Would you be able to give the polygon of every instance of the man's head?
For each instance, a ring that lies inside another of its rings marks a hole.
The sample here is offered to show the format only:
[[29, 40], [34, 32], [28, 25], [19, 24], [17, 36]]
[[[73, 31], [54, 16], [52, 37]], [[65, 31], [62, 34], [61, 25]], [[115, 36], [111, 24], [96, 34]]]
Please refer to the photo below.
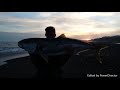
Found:
[[45, 36], [48, 38], [55, 38], [56, 37], [55, 28], [51, 26], [48, 27], [44, 30], [46, 31]]

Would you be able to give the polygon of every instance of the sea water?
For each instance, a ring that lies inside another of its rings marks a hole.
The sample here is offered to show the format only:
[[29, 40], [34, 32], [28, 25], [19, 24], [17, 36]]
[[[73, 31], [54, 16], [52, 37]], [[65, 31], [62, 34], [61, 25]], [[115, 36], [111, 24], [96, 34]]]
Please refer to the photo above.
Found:
[[21, 57], [24, 57], [29, 55], [26, 51], [18, 47], [17, 42], [6, 42], [0, 41], [0, 66], [6, 64], [6, 61], [9, 60]]

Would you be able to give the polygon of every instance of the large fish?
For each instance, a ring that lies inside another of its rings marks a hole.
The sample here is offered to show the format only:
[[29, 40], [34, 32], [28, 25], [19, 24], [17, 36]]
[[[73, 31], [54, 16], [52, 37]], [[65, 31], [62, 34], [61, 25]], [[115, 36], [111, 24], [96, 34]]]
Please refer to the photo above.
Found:
[[[49, 56], [53, 55], [53, 56], [55, 55], [64, 54], [67, 52], [63, 49], [68, 46], [73, 48], [77, 50], [77, 49], [81, 50], [90, 49], [94, 47], [90, 44], [86, 42], [80, 40], [67, 38], [56, 38], [52, 39], [42, 38], [27, 38], [29, 39], [25, 39], [18, 42], [18, 46], [23, 49], [27, 51], [29, 53], [34, 53], [36, 49], [40, 49], [42, 53], [46, 54], [47, 55], [51, 55]], [[41, 48], [38, 48], [39, 47]]]
[[94, 47], [90, 44], [86, 42], [80, 40], [68, 38], [56, 38], [52, 39], [42, 38], [27, 38], [29, 39], [24, 39], [18, 42], [18, 46], [23, 49], [25, 50], [30, 54], [35, 53], [36, 49], [38, 49], [36, 50], [40, 52], [38, 52], [43, 58], [44, 56], [44, 60], [45, 58], [47, 62], [48, 57], [47, 59], [48, 56], [53, 56], [58, 55], [67, 54], [66, 50], [64, 49], [67, 47], [73, 47], [71, 48], [75, 51], [80, 51], [90, 49]]

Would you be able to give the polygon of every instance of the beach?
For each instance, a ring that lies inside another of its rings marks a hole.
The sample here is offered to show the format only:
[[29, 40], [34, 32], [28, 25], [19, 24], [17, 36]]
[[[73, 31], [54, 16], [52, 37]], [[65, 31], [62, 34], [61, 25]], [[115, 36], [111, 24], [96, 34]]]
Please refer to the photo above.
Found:
[[[101, 76], [103, 78], [107, 77], [108, 78], [110, 77], [115, 78], [119, 78], [120, 80], [120, 64], [119, 49], [116, 45], [114, 48], [110, 48], [110, 55], [103, 58], [103, 62], [102, 64], [97, 60], [95, 56], [88, 56], [92, 54], [92, 52], [88, 51], [90, 52], [83, 53], [83, 55], [75, 55], [69, 59], [61, 69], [63, 70], [62, 77], [65, 78], [85, 78], [83, 77], [92, 78]], [[29, 56], [24, 56], [26, 57], [21, 57], [5, 61], [8, 62], [0, 67], [0, 78], [33, 78], [36, 73], [37, 69], [36, 68], [32, 63]]]

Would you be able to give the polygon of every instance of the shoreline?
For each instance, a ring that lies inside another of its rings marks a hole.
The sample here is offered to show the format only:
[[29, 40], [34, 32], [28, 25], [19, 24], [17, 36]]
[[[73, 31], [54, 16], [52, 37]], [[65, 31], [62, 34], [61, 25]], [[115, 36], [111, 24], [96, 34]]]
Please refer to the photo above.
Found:
[[6, 64], [7, 62], [7, 61], [18, 58], [29, 56], [29, 54], [27, 53], [24, 53], [20, 54], [14, 54], [16, 55], [10, 54], [3, 57], [0, 57], [0, 66]]
[[34, 73], [35, 75], [36, 69], [32, 63], [31, 64], [30, 56], [24, 56], [26, 57], [21, 57], [13, 59], [11, 59], [7, 61], [6, 60], [7, 64], [1, 65], [0, 68], [0, 78], [29, 78], [33, 77]]

